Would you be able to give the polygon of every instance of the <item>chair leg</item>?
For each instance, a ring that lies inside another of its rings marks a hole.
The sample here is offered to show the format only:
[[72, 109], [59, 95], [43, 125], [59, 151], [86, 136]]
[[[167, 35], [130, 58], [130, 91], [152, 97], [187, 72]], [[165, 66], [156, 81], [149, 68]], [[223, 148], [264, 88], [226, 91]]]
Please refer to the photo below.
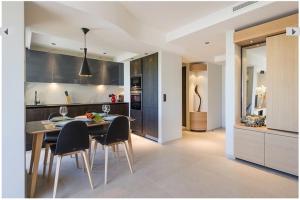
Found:
[[89, 178], [90, 185], [93, 191], [93, 184], [91, 174], [91, 170], [89, 169], [91, 169], [89, 165], [89, 161], [88, 157], [86, 153], [86, 151], [82, 151], [82, 153], [81, 153], [84, 159], [85, 168], [87, 169], [88, 178]]
[[108, 146], [106, 145], [104, 146], [105, 152], [105, 175], [104, 184], [107, 184], [107, 173], [108, 159]]
[[88, 155], [89, 161], [91, 159], [91, 155], [92, 147], [93, 140], [89, 135], [89, 144]]
[[128, 163], [129, 164], [130, 172], [133, 173], [133, 172], [130, 159], [129, 159], [127, 146], [125, 142], [123, 142], [123, 144], [126, 156]]
[[54, 183], [53, 198], [55, 198], [57, 189], [59, 174], [60, 166], [62, 158], [62, 156], [58, 156], [56, 167], [55, 179]]
[[98, 142], [97, 141], [93, 141], [95, 142], [94, 145], [94, 150], [91, 160], [91, 171], [93, 168], [93, 166], [96, 153], [97, 147]]
[[54, 155], [51, 151], [50, 160], [48, 171], [48, 180], [50, 180], [53, 163]]
[[75, 156], [76, 162], [76, 166], [78, 169], [82, 169], [81, 168], [79, 164], [78, 154], [76, 152]]
[[47, 154], [49, 154], [50, 144], [46, 144], [45, 147], [44, 161], [43, 166], [44, 164], [43, 169], [43, 178], [45, 176], [46, 168], [47, 168], [47, 164], [49, 155]]
[[82, 167], [84, 174], [86, 172], [85, 163], [83, 155], [81, 153], [82, 163]]
[[119, 147], [119, 144], [116, 144], [115, 147], [118, 160], [120, 161]]

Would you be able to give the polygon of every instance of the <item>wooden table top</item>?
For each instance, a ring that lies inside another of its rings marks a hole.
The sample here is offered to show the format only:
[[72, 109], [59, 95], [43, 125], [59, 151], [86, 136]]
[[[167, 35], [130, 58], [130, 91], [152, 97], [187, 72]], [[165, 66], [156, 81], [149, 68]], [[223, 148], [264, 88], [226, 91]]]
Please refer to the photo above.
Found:
[[[47, 120], [43, 120], [41, 121], [34, 121], [26, 122], [26, 133], [28, 134], [32, 134], [49, 133], [59, 131], [60, 131], [62, 127], [56, 127], [54, 123]], [[110, 124], [113, 121], [103, 121], [105, 120], [98, 122], [93, 121], [87, 122], [85, 122], [89, 128], [90, 127], [101, 126]], [[134, 119], [129, 117], [128, 116], [129, 121], [134, 121]]]

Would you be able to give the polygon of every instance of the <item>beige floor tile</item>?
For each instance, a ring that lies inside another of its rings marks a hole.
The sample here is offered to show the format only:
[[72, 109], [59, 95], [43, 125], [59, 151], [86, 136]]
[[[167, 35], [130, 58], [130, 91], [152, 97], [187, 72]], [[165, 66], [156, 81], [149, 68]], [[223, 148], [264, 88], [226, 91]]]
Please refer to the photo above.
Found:
[[[123, 151], [120, 152], [120, 160], [110, 153], [109, 157], [108, 185], [104, 185], [104, 154], [100, 147], [98, 150], [95, 161], [94, 169], [92, 173], [95, 187], [95, 189], [91, 190], [86, 173], [81, 170], [76, 168], [74, 158], [67, 157], [63, 159], [61, 169], [57, 197], [84, 197], [88, 198], [111, 197], [205, 197], [298, 197], [298, 179], [292, 176], [243, 161], [237, 160], [232, 160], [225, 157], [225, 138], [224, 129], [207, 132], [184, 132], [184, 138], [162, 145], [138, 136], [133, 136], [134, 158], [134, 174], [130, 174], [127, 162]], [[45, 178], [39, 177], [36, 197], [51, 197], [53, 188], [53, 177], [49, 183]], [[30, 152], [27, 152], [27, 169], [29, 164]], [[42, 166], [41, 164], [39, 173], [41, 174]]]

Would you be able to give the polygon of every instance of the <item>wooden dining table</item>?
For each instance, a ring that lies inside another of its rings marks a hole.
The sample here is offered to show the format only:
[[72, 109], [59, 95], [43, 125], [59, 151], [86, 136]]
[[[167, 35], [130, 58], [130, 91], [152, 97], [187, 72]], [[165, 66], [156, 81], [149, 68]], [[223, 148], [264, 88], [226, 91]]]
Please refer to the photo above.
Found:
[[[33, 165], [30, 166], [29, 173], [33, 172], [32, 173], [30, 185], [29, 197], [32, 198], [34, 197], [37, 184], [38, 174], [38, 170], [40, 158], [44, 135], [46, 133], [56, 133], [61, 130], [61, 127], [57, 127], [52, 124], [54, 123], [47, 123], [47, 119], [42, 121], [34, 121], [26, 122], [26, 134], [29, 134], [33, 136], [32, 149], [31, 160], [33, 160]], [[91, 127], [102, 126], [110, 124], [113, 121], [109, 120], [111, 121], [107, 121], [93, 122], [95, 121], [86, 122], [87, 126], [87, 127]], [[133, 161], [133, 153], [131, 136], [131, 132], [129, 132], [128, 142], [130, 154], [130, 159], [132, 163]], [[135, 120], [129, 117], [128, 116], [129, 122]]]

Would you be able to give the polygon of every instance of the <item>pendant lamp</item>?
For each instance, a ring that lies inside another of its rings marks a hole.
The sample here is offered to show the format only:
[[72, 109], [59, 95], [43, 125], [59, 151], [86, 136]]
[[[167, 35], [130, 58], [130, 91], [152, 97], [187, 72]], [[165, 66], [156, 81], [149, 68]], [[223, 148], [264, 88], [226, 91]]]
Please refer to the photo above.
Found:
[[79, 74], [79, 76], [84, 76], [89, 77], [93, 75], [91, 73], [90, 70], [86, 56], [87, 55], [86, 40], [86, 35], [89, 31], [89, 29], [87, 28], [82, 28], [82, 30], [84, 34], [84, 57], [83, 61]]

